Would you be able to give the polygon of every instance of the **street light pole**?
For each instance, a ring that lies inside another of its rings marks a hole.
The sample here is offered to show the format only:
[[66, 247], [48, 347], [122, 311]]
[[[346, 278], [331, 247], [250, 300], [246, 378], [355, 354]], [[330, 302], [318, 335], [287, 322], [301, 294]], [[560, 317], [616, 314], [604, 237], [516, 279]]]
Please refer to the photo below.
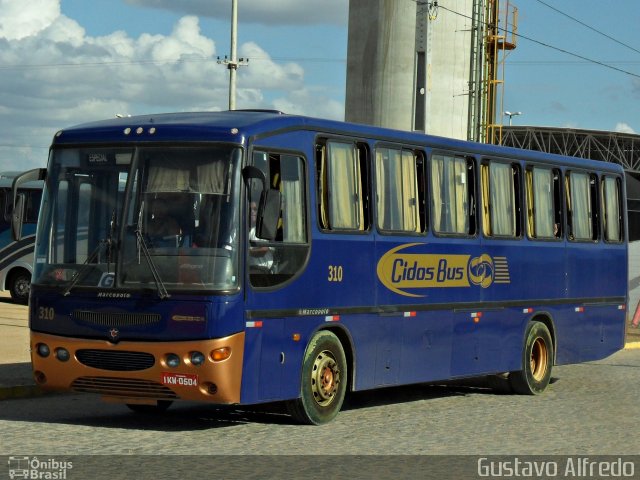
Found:
[[504, 115], [509, 116], [509, 126], [513, 125], [512, 124], [512, 118], [513, 116], [517, 116], [522, 114], [523, 113], [519, 111], [517, 112], [504, 111]]
[[231, 60], [228, 67], [230, 76], [229, 79], [230, 82], [229, 87], [229, 110], [235, 110], [236, 106], [236, 88], [237, 58], [237, 0], [232, 0], [231, 36]]
[[248, 59], [237, 58], [237, 25], [238, 21], [237, 6], [237, 0], [232, 0], [231, 31], [230, 54], [231, 58], [230, 59], [225, 55], [224, 60], [221, 60], [219, 56], [218, 59], [217, 64], [225, 64], [229, 71], [229, 110], [235, 110], [236, 106], [236, 76], [238, 66], [244, 66], [248, 65]]

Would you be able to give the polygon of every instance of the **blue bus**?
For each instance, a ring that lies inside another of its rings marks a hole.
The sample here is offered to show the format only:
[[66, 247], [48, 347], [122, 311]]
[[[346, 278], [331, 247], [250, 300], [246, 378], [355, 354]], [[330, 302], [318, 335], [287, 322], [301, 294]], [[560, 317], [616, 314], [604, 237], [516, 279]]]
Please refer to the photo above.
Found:
[[[601, 359], [624, 347], [627, 294], [627, 235], [623, 170], [619, 165], [266, 111], [229, 111], [212, 113], [157, 114], [91, 123], [61, 130], [54, 137], [47, 169], [27, 173], [20, 181], [46, 179], [37, 233], [34, 274], [30, 297], [31, 350], [35, 380], [44, 389], [94, 393], [138, 411], [162, 410], [178, 399], [227, 404], [253, 404], [282, 401], [296, 421], [322, 425], [337, 416], [347, 392], [476, 376], [501, 375], [517, 394], [540, 394], [548, 387], [553, 366]], [[21, 204], [17, 201], [14, 229], [18, 237]]]
[[11, 216], [13, 207], [12, 200], [12, 183], [14, 178], [24, 172], [2, 172], [0, 176], [0, 290], [9, 291], [14, 302], [27, 304], [32, 271], [33, 253], [35, 242], [35, 233], [42, 192], [42, 182], [34, 182], [25, 184], [20, 188], [19, 193], [24, 196], [23, 222], [23, 236], [20, 241], [14, 241], [11, 231]]

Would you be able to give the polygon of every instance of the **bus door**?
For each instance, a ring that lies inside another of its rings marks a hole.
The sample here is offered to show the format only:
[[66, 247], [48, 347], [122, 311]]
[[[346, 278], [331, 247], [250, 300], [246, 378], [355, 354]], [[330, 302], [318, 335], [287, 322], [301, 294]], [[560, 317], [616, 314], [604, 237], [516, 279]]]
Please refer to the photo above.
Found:
[[[284, 384], [291, 388], [290, 396], [296, 396], [299, 381], [289, 367], [301, 353], [291, 353], [296, 346], [285, 340], [287, 322], [291, 323], [290, 311], [303, 308], [310, 302], [308, 285], [298, 278], [303, 273], [310, 250], [307, 199], [307, 166], [301, 155], [277, 152], [272, 149], [255, 147], [251, 164], [260, 171], [265, 179], [255, 178], [248, 180], [247, 198], [244, 205], [245, 251], [247, 323], [245, 355], [248, 375], [258, 383], [247, 388], [261, 401], [278, 398], [284, 393], [280, 387]], [[256, 369], [254, 376], [250, 370]], [[285, 380], [285, 371], [289, 376]]]

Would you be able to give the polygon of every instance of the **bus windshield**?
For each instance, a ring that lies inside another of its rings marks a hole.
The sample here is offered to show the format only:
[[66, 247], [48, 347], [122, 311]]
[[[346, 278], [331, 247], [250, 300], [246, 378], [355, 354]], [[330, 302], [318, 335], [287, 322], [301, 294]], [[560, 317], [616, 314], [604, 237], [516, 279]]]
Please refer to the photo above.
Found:
[[161, 297], [173, 290], [230, 290], [238, 286], [238, 205], [240, 149], [229, 146], [183, 147], [146, 147], [136, 148], [84, 148], [55, 150], [52, 157], [39, 226], [41, 233], [36, 250], [35, 284], [60, 287], [66, 294], [79, 287], [139, 289], [157, 290]]

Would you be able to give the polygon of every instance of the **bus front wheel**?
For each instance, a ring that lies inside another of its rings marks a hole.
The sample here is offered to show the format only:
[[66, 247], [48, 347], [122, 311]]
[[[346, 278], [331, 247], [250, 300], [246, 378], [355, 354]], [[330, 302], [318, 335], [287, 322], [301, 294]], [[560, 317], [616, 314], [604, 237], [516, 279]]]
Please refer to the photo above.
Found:
[[9, 284], [10, 295], [15, 302], [23, 304], [27, 304], [30, 290], [31, 275], [27, 271], [21, 270], [13, 274], [10, 279]]
[[545, 390], [549, 383], [551, 378], [551, 372], [554, 361], [554, 353], [553, 342], [549, 330], [545, 324], [537, 321], [533, 321], [528, 324], [525, 336], [525, 340], [522, 361], [522, 370], [509, 373], [509, 382], [514, 392], [519, 394], [532, 395], [540, 394]]
[[321, 331], [314, 336], [309, 343], [305, 352], [302, 367], [301, 397], [297, 399], [289, 401], [287, 405], [290, 415], [300, 423], [319, 425], [327, 423], [334, 419], [342, 407], [347, 387], [347, 363], [343, 347], [336, 335], [328, 331]]

